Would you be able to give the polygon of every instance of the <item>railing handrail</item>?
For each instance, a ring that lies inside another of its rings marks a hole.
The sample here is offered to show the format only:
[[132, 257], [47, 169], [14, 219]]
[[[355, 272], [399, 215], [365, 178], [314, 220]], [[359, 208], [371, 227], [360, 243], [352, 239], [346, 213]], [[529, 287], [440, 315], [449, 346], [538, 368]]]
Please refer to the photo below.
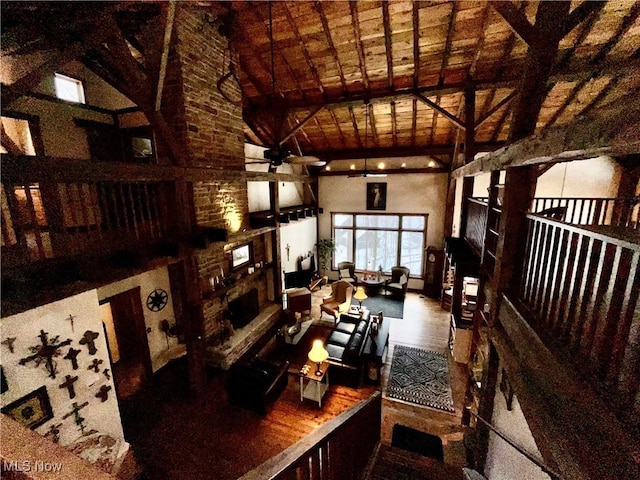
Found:
[[257, 478], [265, 480], [273, 479], [284, 472], [287, 468], [308, 454], [327, 440], [326, 439], [336, 435], [340, 428], [358, 415], [367, 407], [376, 401], [381, 401], [381, 391], [376, 391], [369, 397], [363, 400], [347, 411], [339, 415], [323, 425], [306, 437], [297, 442], [252, 470], [243, 475], [239, 480], [251, 480]]
[[635, 243], [599, 232], [596, 231], [588, 225], [576, 225], [572, 224], [533, 213], [530, 213], [525, 216], [529, 219], [550, 225], [553, 225], [564, 229], [570, 232], [588, 236], [601, 241], [612, 244], [635, 251], [640, 251], [640, 243]]

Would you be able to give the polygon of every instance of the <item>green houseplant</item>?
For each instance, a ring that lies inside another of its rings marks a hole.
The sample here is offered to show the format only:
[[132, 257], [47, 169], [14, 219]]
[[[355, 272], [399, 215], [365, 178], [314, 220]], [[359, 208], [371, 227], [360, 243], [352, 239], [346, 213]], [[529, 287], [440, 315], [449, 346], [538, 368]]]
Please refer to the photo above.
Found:
[[317, 244], [317, 249], [319, 264], [322, 268], [322, 272], [325, 276], [330, 269], [331, 256], [335, 249], [335, 242], [333, 238], [325, 238], [319, 240]]

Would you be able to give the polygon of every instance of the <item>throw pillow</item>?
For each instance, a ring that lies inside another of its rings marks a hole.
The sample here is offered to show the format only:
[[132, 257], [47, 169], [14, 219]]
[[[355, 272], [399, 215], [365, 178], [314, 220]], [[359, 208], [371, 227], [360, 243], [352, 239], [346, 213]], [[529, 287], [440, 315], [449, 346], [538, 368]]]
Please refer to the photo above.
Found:
[[407, 283], [408, 279], [406, 275], [404, 274], [402, 274], [399, 280], [400, 285], [401, 284], [403, 284]]
[[339, 273], [341, 278], [350, 278], [350, 273], [349, 269], [343, 269], [339, 271]]

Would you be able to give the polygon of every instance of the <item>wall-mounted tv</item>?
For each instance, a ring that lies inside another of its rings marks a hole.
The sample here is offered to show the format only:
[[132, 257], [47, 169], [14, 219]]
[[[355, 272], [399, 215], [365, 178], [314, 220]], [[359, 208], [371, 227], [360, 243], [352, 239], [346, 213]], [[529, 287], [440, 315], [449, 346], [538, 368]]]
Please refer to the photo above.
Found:
[[252, 242], [247, 242], [249, 243], [242, 244], [232, 248], [231, 265], [232, 269], [235, 270], [239, 269], [239, 268], [253, 264], [253, 246]]

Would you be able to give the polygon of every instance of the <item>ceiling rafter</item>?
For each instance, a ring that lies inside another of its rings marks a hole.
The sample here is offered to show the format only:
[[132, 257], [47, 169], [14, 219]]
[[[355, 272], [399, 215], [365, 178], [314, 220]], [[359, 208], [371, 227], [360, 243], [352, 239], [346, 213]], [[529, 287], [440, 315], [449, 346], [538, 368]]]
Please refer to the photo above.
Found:
[[413, 61], [414, 65], [413, 78], [413, 87], [416, 88], [419, 86], [420, 60], [419, 38], [420, 38], [419, 16], [420, 2], [415, 1], [412, 6], [413, 46]]
[[344, 134], [344, 133], [336, 116], [334, 111], [332, 110], [328, 110], [328, 112], [332, 119], [341, 142], [343, 148], [344, 147], [348, 144], [347, 143]]
[[423, 94], [419, 93], [415, 95], [418, 98], [428, 105], [428, 106], [434, 110], [434, 117], [438, 112], [442, 115], [447, 119], [454, 125], [460, 129], [465, 130], [466, 126], [462, 120], [454, 115], [443, 108], [436, 102], [434, 102], [423, 95]]
[[320, 133], [324, 141], [325, 145], [327, 148], [331, 148], [332, 146], [327, 137], [324, 131], [317, 118], [318, 117], [313, 116], [313, 123], [314, 121], [316, 127]]
[[[376, 126], [375, 113], [373, 106], [370, 103], [368, 115], [369, 123], [369, 129], [371, 133], [371, 136], [373, 140], [373, 144], [377, 147], [379, 146], [379, 140]], [[365, 103], [365, 121], [367, 118], [366, 110], [367, 108], [367, 103]], [[366, 137], [365, 142], [366, 144]]]
[[316, 67], [307, 48], [306, 44], [303, 40], [299, 30], [286, 4], [283, 1], [282, 7], [290, 29], [293, 32], [297, 42], [301, 49], [305, 60], [317, 87], [322, 96], [325, 97], [326, 93], [323, 84]]
[[351, 21], [354, 34], [355, 44], [358, 57], [359, 68], [361, 73], [364, 89], [369, 90], [369, 80], [366, 68], [366, 59], [361, 39], [361, 35], [357, 5], [357, 1], [353, 0], [349, 0], [349, 4], [351, 17]]
[[498, 121], [495, 129], [491, 137], [490, 142], [497, 142], [500, 135], [503, 129], [508, 117], [512, 114], [513, 107], [513, 103], [510, 102], [506, 109], [505, 108], [503, 112]]
[[512, 101], [518, 94], [518, 90], [514, 90], [508, 95], [499, 102], [487, 112], [477, 119], [474, 126], [475, 130], [476, 130], [499, 110], [504, 106]]
[[[307, 144], [311, 144], [308, 134], [305, 132], [304, 128], [296, 132], [302, 135], [307, 143]], [[298, 123], [299, 121], [297, 115], [293, 114], [293, 117], [294, 123]], [[296, 143], [297, 141], [297, 139], [294, 135], [293, 139]]]
[[[300, 92], [303, 100], [307, 97], [306, 93], [302, 88], [299, 82], [298, 77], [294, 72], [281, 49], [275, 48], [275, 35], [273, 35], [274, 49], [275, 53], [280, 57], [287, 73]], [[254, 6], [255, 7], [249, 9], [258, 21], [258, 23], [264, 25], [266, 33], [269, 38], [272, 34], [269, 29], [269, 18], [264, 19], [261, 13], [261, 9]], [[276, 5], [281, 4], [281, 2], [269, 2], [269, 9], [272, 9]], [[277, 80], [272, 78], [272, 83], [277, 84]], [[270, 55], [274, 52], [270, 51]], [[278, 75], [276, 71], [276, 76]], [[284, 5], [283, 1], [282, 5]]]
[[578, 47], [582, 45], [584, 41], [587, 37], [595, 24], [600, 17], [600, 12], [595, 13], [597, 14], [592, 15], [580, 26], [580, 30], [573, 45], [562, 53], [561, 59], [557, 63], [553, 70], [560, 70], [567, 66], [568, 63], [575, 53]]
[[362, 139], [360, 134], [353, 107], [349, 105], [348, 109], [350, 116], [356, 140], [358, 144], [358, 148], [361, 149], [363, 148], [363, 144]]
[[314, 118], [317, 113], [325, 107], [321, 106], [319, 107], [314, 107], [312, 110], [303, 120], [298, 122], [296, 118], [296, 125], [280, 140], [279, 145], [283, 144], [290, 138], [294, 136], [299, 129], [303, 128], [306, 123], [313, 118]]
[[392, 128], [393, 142], [393, 146], [396, 147], [398, 143], [397, 121], [396, 112], [396, 105], [395, 101], [391, 101], [391, 112]]
[[412, 102], [412, 115], [411, 138], [411, 142], [412, 146], [416, 146], [417, 126], [417, 99], [413, 97]]
[[[451, 2], [451, 11], [448, 20], [448, 25], [445, 46], [439, 73], [438, 86], [442, 86], [444, 83], [444, 70], [448, 62], [452, 43], [452, 39], [454, 32], [455, 19], [457, 8], [456, 2]], [[437, 111], [433, 112], [431, 128], [430, 143], [434, 143], [436, 133], [438, 117], [438, 110], [441, 101], [441, 95], [438, 94], [435, 102], [425, 102]], [[447, 112], [445, 115], [446, 110], [442, 109], [442, 114], [456, 125], [455, 121], [451, 118], [449, 118], [454, 116]], [[417, 96], [422, 100], [425, 101], [426, 97]], [[457, 118], [456, 120], [461, 125], [462, 125]]]
[[606, 97], [617, 85], [619, 81], [619, 77], [612, 79], [596, 96], [579, 114], [579, 116], [583, 116], [587, 115], [606, 98]]
[[389, 90], [393, 90], [394, 86], [393, 63], [393, 51], [391, 35], [391, 30], [389, 12], [389, 6], [388, 2], [384, 1], [382, 3], [384, 36], [385, 42], [385, 48], [387, 67], [387, 83]]
[[169, 51], [173, 27], [173, 22], [175, 14], [175, 10], [176, 0], [170, 0], [168, 7], [166, 9], [166, 16], [164, 33], [163, 38], [163, 43], [158, 74], [151, 77], [152, 79], [157, 77], [157, 84], [155, 100], [155, 109], [156, 111], [160, 110], [166, 72], [168, 61]]
[[494, 0], [489, 3], [502, 17], [509, 25], [514, 32], [530, 47], [535, 45], [537, 32], [533, 25], [528, 20], [523, 10], [519, 9], [510, 1], [502, 1]]
[[337, 67], [342, 86], [343, 94], [346, 94], [348, 90], [346, 84], [345, 76], [336, 50], [335, 45], [331, 36], [330, 30], [327, 19], [322, 6], [322, 2], [316, 0], [314, 3], [314, 8], [318, 14], [320, 18], [322, 24], [324, 35], [326, 39], [331, 53], [334, 59], [336, 67]]
[[565, 36], [569, 33], [576, 27], [587, 19], [591, 15], [597, 12], [599, 13], [604, 7], [606, 2], [586, 1], [586, 0], [569, 13], [564, 29], [561, 34], [561, 38]]

